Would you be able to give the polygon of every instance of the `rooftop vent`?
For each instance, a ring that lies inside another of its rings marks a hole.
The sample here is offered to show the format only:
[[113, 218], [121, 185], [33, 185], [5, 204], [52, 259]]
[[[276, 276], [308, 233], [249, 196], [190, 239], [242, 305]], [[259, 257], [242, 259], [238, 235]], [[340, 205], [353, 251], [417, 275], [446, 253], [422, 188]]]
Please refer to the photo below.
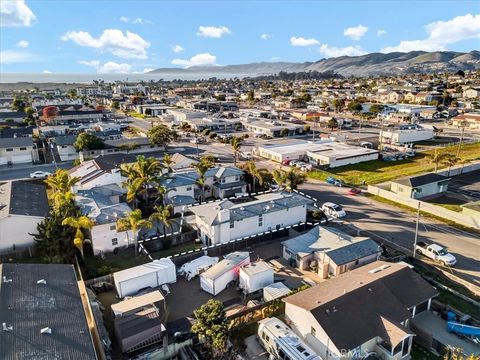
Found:
[[47, 283], [45, 279], [41, 279], [37, 281], [37, 284], [41, 284], [46, 285]]
[[9, 279], [5, 276], [3, 276], [3, 283], [12, 283], [12, 279]]
[[6, 324], [8, 323], [3, 322], [5, 323], [2, 323], [3, 332], [4, 331], [11, 331], [13, 330], [13, 326], [9, 325]]
[[44, 327], [46, 328], [42, 328], [40, 331], [41, 334], [52, 334], [52, 329], [49, 327]]

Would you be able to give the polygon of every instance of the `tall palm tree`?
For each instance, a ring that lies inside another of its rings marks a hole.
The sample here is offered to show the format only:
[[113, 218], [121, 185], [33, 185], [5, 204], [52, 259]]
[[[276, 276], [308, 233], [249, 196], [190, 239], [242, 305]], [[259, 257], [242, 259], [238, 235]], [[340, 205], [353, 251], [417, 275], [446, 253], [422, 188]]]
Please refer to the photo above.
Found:
[[75, 229], [75, 233], [73, 241], [75, 246], [79, 249], [82, 257], [84, 255], [83, 251], [84, 235], [83, 230], [91, 229], [93, 225], [91, 221], [88, 217], [84, 216], [80, 216], [78, 217], [68, 217], [63, 220], [62, 223], [63, 226], [68, 226]]
[[445, 158], [446, 154], [447, 153], [441, 153], [436, 150], [438, 149], [435, 149], [434, 153], [429, 155], [429, 156], [428, 160], [433, 163], [434, 163], [435, 167], [434, 171], [437, 173], [439, 164], [443, 162]]
[[172, 214], [173, 210], [173, 206], [171, 205], [158, 205], [154, 207], [154, 212], [150, 215], [149, 220], [153, 223], [155, 220], [162, 224], [162, 230], [163, 235], [166, 235], [166, 230], [172, 228], [173, 221], [171, 219]]
[[456, 165], [457, 164], [461, 161], [461, 159], [453, 154], [446, 154], [446, 155], [443, 160], [442, 163], [448, 166], [448, 175], [446, 176], [450, 176], [451, 167]]
[[261, 187], [265, 185], [267, 179], [270, 174], [268, 170], [264, 168], [257, 168], [254, 160], [249, 160], [248, 162], [244, 164], [245, 165], [240, 167], [244, 170], [245, 170], [248, 176], [251, 180], [252, 188], [252, 192], [254, 192], [255, 194], [256, 188], [256, 182]]
[[237, 159], [242, 145], [243, 143], [243, 139], [240, 137], [233, 137], [230, 143], [234, 152], [234, 165], [236, 166]]
[[149, 190], [155, 187], [158, 182], [161, 171], [161, 166], [160, 161], [152, 157], [146, 158], [143, 156], [138, 156], [136, 162], [132, 164], [122, 164], [121, 169], [123, 173], [127, 178], [124, 184], [127, 190], [127, 201], [134, 204], [140, 195], [148, 208], [149, 202]]
[[74, 202], [75, 195], [70, 191], [64, 192], [56, 191], [58, 192], [54, 192], [50, 195], [50, 199], [53, 203], [52, 207], [55, 212], [59, 213], [70, 206], [74, 205], [73, 200]]
[[123, 218], [117, 219], [117, 225], [118, 231], [125, 231], [130, 230], [132, 231], [132, 235], [134, 239], [135, 249], [135, 255], [139, 254], [138, 253], [138, 231], [143, 228], [151, 228], [152, 225], [151, 221], [143, 219], [141, 209], [137, 209], [130, 212]]
[[199, 178], [197, 179], [197, 183], [200, 187], [201, 191], [201, 196], [200, 200], [201, 202], [205, 200], [205, 194], [206, 176], [205, 176], [207, 171], [214, 166], [214, 165], [210, 157], [206, 156], [202, 157], [198, 163], [193, 164], [193, 166], [199, 175]]
[[298, 171], [294, 168], [291, 168], [287, 171], [280, 169], [276, 169], [272, 171], [272, 176], [279, 186], [284, 187], [290, 192], [298, 188], [298, 186], [305, 182], [306, 178], [305, 174]]

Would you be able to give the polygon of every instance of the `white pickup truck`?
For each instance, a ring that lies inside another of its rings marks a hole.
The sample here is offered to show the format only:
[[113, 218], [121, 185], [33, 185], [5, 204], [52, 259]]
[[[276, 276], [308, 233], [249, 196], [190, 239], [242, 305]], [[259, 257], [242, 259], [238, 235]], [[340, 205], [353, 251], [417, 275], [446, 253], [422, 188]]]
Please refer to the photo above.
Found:
[[451, 254], [447, 252], [444, 248], [439, 245], [435, 244], [431, 244], [429, 245], [424, 242], [418, 242], [415, 250], [417, 254], [420, 254], [432, 259], [437, 262], [445, 266], [454, 266], [456, 263], [456, 258]]

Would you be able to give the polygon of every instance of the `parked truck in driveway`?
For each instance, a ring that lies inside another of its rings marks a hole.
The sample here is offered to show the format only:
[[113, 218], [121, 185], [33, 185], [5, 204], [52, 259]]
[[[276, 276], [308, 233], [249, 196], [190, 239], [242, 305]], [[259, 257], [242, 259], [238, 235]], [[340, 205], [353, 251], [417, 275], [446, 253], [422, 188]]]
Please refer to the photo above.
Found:
[[418, 242], [415, 249], [416, 253], [427, 257], [432, 259], [437, 262], [445, 266], [454, 266], [456, 263], [456, 258], [451, 254], [447, 250], [441, 246], [436, 244], [428, 244], [424, 242]]

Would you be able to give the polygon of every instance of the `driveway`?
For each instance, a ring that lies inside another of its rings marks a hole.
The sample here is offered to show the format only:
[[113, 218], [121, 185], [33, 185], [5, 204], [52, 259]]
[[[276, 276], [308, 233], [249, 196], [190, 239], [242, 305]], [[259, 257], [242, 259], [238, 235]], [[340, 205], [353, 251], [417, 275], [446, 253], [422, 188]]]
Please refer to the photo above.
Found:
[[266, 350], [262, 347], [256, 338], [256, 335], [252, 335], [248, 337], [247, 337], [244, 342], [246, 346], [246, 349], [244, 353], [246, 359], [251, 360], [268, 360], [268, 354]]

